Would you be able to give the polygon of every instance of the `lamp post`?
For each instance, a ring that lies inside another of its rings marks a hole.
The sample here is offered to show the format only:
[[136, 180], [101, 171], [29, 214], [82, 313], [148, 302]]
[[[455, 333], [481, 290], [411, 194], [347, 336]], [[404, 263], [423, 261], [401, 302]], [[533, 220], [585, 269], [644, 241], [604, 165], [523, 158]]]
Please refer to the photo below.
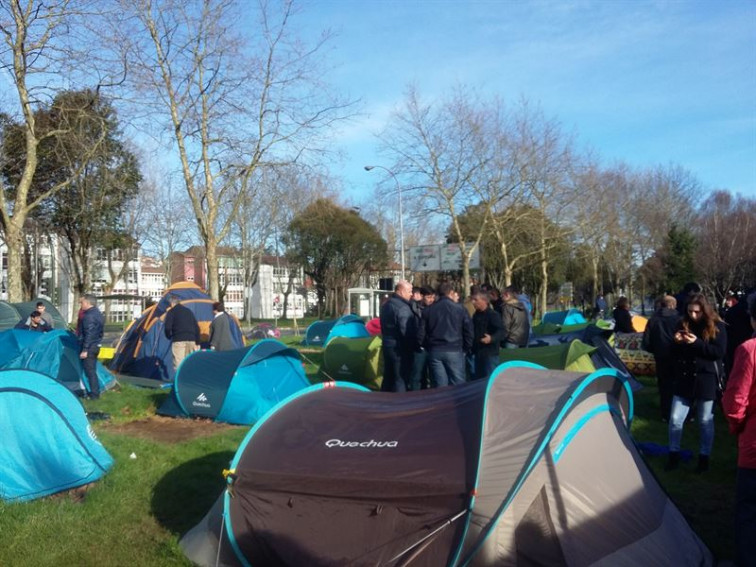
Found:
[[400, 251], [401, 273], [401, 279], [405, 280], [405, 256], [404, 241], [403, 218], [402, 195], [402, 191], [401, 186], [394, 172], [387, 168], [380, 165], [367, 165], [363, 167], [366, 171], [370, 171], [376, 168], [386, 171], [393, 179], [396, 185], [397, 189], [399, 205], [400, 240]]

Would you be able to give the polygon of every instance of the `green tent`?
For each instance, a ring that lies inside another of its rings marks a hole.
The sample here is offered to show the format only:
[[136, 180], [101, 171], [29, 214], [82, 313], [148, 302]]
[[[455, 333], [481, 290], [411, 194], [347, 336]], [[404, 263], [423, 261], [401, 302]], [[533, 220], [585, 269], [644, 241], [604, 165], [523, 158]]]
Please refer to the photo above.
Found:
[[372, 390], [380, 390], [382, 379], [383, 363], [381, 354], [382, 340], [380, 336], [351, 338], [347, 337], [335, 337], [330, 340], [323, 353], [323, 361], [319, 374], [321, 380], [333, 380], [350, 382], [360, 384]]
[[541, 365], [548, 369], [582, 372], [592, 372], [596, 370], [590, 356], [597, 348], [586, 344], [576, 338], [570, 342], [547, 346], [515, 349], [500, 349], [500, 362], [506, 362], [516, 360], [530, 362]]
[[532, 330], [534, 335], [537, 336], [548, 335], [560, 333], [567, 333], [584, 329], [592, 323], [582, 323], [566, 325], [556, 324], [558, 323], [543, 323], [533, 326]]

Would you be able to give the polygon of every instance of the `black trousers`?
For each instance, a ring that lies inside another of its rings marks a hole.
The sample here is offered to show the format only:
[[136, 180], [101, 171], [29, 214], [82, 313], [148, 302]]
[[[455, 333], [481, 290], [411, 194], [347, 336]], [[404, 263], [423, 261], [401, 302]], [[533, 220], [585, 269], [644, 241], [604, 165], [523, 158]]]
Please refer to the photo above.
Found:
[[411, 379], [413, 363], [413, 352], [402, 348], [392, 347], [383, 347], [383, 358], [384, 364], [383, 379], [381, 391], [404, 392], [408, 390], [408, 385]]
[[97, 358], [101, 349], [97, 346], [95, 349], [87, 351], [87, 358], [82, 359], [82, 363], [85, 375], [88, 381], [89, 389], [89, 394], [93, 397], [99, 397], [100, 393], [99, 383], [96, 370]]

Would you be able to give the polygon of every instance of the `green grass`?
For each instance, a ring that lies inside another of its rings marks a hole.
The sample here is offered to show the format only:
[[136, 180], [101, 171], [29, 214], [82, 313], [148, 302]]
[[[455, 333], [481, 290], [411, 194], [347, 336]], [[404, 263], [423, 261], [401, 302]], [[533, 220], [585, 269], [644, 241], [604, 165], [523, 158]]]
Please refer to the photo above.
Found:
[[[86, 403], [89, 410], [108, 412], [112, 416], [109, 424], [97, 421], [92, 424], [102, 442], [115, 459], [115, 466], [105, 477], [91, 487], [82, 501], [66, 494], [27, 503], [0, 505], [0, 566], [160, 566], [189, 565], [178, 547], [179, 538], [202, 518], [223, 490], [222, 474], [249, 428], [221, 428], [213, 435], [181, 443], [163, 443], [137, 437], [117, 431], [120, 426], [152, 415], [167, 393], [123, 385], [119, 390], [105, 393], [100, 401]], [[732, 516], [736, 454], [735, 440], [728, 435], [722, 419], [718, 414], [712, 470], [703, 476], [694, 473], [695, 460], [668, 474], [663, 470], [665, 461], [661, 456], [648, 459], [651, 469], [699, 535], [721, 560], [732, 557]], [[636, 395], [636, 416], [632, 430], [635, 440], [666, 444], [666, 425], [659, 420], [656, 390], [652, 381], [644, 380], [646, 388]], [[322, 357], [322, 349], [308, 349], [306, 370], [312, 380]], [[685, 448], [695, 451], [698, 435], [696, 424], [686, 426], [683, 442]]]

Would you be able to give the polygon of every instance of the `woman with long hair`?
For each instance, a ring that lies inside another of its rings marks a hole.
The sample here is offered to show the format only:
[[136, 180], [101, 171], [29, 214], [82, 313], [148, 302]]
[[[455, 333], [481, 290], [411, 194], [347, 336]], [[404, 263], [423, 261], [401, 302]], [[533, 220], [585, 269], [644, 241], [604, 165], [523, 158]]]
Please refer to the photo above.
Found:
[[722, 362], [726, 352], [727, 342], [725, 326], [714, 309], [703, 294], [692, 294], [688, 299], [685, 312], [673, 337], [673, 356], [676, 361], [675, 381], [673, 389], [673, 398], [669, 421], [669, 460], [666, 469], [673, 470], [679, 466], [681, 440], [685, 420], [691, 407], [695, 403], [697, 410], [697, 418], [700, 430], [700, 445], [697, 472], [704, 472], [708, 469], [714, 434], [713, 408], [719, 390], [719, 378], [723, 371]]

